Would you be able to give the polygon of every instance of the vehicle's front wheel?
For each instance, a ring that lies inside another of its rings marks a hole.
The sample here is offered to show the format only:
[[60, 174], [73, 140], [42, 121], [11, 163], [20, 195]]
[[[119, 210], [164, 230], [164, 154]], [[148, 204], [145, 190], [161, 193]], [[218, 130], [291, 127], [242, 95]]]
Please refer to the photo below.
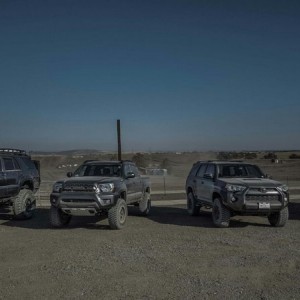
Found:
[[116, 205], [109, 209], [108, 214], [108, 219], [111, 229], [122, 229], [125, 225], [128, 213], [127, 208], [127, 206], [125, 200], [121, 198], [119, 198], [116, 204]]
[[289, 217], [289, 214], [288, 207], [286, 207], [280, 211], [275, 213], [271, 213], [268, 217], [269, 223], [272, 225], [270, 226], [279, 227], [283, 227], [286, 223]]
[[200, 211], [200, 206], [198, 206], [196, 205], [196, 201], [194, 196], [192, 192], [189, 192], [187, 195], [187, 210], [189, 215], [194, 216], [198, 216]]
[[36, 199], [34, 194], [31, 190], [27, 189], [21, 189], [19, 193], [14, 200], [13, 205], [13, 210], [15, 218], [20, 219], [28, 219], [32, 217], [36, 208]]
[[70, 223], [72, 216], [65, 213], [60, 209], [53, 206], [51, 206], [50, 211], [50, 223], [52, 227], [54, 227], [59, 228], [67, 225]]
[[139, 203], [139, 207], [140, 213], [144, 216], [145, 216], [149, 215], [151, 207], [151, 202], [150, 193], [146, 192], [145, 191], [143, 198]]
[[231, 214], [229, 209], [223, 205], [222, 201], [219, 198], [215, 198], [217, 199], [214, 199], [212, 211], [212, 216], [213, 222], [216, 227], [225, 228], [229, 226], [230, 218]]

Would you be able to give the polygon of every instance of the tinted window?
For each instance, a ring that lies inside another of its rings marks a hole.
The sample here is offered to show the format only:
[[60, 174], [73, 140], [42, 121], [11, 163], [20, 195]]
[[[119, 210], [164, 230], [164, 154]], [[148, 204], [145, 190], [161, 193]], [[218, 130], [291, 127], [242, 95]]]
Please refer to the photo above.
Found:
[[116, 177], [120, 176], [120, 165], [101, 165], [97, 164], [95, 165], [84, 165], [80, 167], [74, 172], [74, 176], [93, 176], [112, 177]]
[[126, 177], [128, 173], [131, 172], [132, 172], [130, 165], [126, 164], [124, 166], [124, 173]]
[[211, 175], [215, 176], [215, 166], [213, 164], [209, 164], [205, 172], [207, 174], [213, 174]]
[[263, 177], [263, 174], [257, 166], [253, 165], [232, 164], [230, 165], [219, 165], [220, 171], [219, 177], [250, 177], [259, 178]]
[[132, 172], [136, 175], [134, 176], [139, 176], [139, 172], [137, 167], [133, 165], [131, 165], [131, 168]]
[[17, 157], [18, 162], [22, 167], [24, 169], [36, 169], [35, 165], [29, 158], [25, 157]]
[[201, 165], [196, 174], [197, 177], [203, 177], [203, 175], [204, 175], [207, 164], [201, 164]]
[[17, 160], [15, 158], [13, 161], [15, 166], [15, 170], [16, 169], [20, 170], [20, 166]]
[[189, 176], [193, 176], [194, 177], [195, 176], [197, 171], [198, 171], [199, 167], [199, 163], [198, 163], [194, 165], [191, 170]]
[[1, 157], [0, 160], [0, 171], [2, 171], [2, 166]]
[[8, 170], [13, 170], [15, 169], [14, 165], [13, 160], [12, 158], [3, 158], [4, 164], [5, 169]]

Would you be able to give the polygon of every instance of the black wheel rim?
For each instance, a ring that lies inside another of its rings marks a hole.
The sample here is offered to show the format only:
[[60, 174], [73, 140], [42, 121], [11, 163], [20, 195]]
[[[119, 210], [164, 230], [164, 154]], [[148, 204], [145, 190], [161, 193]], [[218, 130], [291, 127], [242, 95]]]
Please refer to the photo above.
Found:
[[191, 210], [192, 206], [192, 202], [190, 196], [188, 196], [187, 203], [188, 210]]
[[126, 210], [124, 206], [123, 205], [120, 209], [119, 213], [120, 215], [120, 223], [123, 224], [125, 222], [126, 218]]
[[34, 200], [33, 202], [31, 198], [27, 198], [25, 202], [25, 211], [27, 212], [31, 212], [33, 210], [34, 206]]
[[213, 209], [214, 216], [216, 220], [218, 220], [220, 216], [220, 211], [218, 206], [214, 206]]

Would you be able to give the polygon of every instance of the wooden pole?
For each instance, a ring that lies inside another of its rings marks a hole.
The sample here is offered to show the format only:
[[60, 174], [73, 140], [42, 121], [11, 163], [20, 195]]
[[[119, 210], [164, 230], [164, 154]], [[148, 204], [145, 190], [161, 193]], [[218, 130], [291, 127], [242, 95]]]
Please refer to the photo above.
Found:
[[118, 160], [122, 160], [121, 144], [121, 130], [120, 121], [118, 118], [117, 123], [117, 128], [118, 144]]

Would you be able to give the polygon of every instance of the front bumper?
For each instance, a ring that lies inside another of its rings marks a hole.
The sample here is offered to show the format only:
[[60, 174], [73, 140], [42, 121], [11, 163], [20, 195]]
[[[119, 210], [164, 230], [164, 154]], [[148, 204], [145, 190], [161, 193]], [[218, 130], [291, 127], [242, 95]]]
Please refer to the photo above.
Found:
[[225, 205], [231, 209], [239, 213], [246, 214], [267, 214], [281, 210], [288, 205], [289, 201], [289, 194], [281, 191], [275, 188], [267, 190], [256, 188], [247, 188], [243, 193], [238, 193], [226, 192], [226, 200]]
[[50, 198], [51, 205], [61, 209], [64, 212], [71, 215], [96, 215], [108, 210], [115, 204], [119, 196], [115, 194], [97, 194], [93, 192], [76, 193], [72, 192], [63, 192], [59, 193], [51, 193]]

